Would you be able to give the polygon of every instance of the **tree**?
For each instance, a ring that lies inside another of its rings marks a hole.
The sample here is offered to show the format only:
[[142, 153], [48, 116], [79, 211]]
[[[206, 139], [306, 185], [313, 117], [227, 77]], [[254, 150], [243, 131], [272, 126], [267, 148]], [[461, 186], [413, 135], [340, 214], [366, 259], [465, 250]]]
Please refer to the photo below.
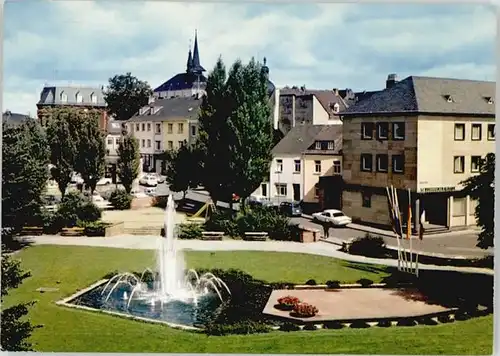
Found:
[[107, 108], [109, 113], [114, 116], [116, 120], [128, 120], [142, 107], [148, 104], [149, 98], [153, 93], [148, 83], [140, 80], [129, 72], [124, 75], [116, 75], [109, 79], [109, 84], [104, 94], [105, 100], [107, 104]]
[[38, 214], [42, 205], [42, 197], [49, 176], [47, 167], [49, 155], [46, 135], [40, 125], [34, 120], [28, 120], [20, 126], [3, 125], [2, 160], [2, 226], [13, 229], [14, 233], [33, 220]]
[[214, 69], [209, 75], [207, 82], [206, 94], [203, 99], [200, 115], [200, 145], [203, 151], [203, 167], [204, 173], [201, 177], [203, 185], [210, 193], [213, 200], [222, 200], [228, 202], [232, 205], [232, 198], [233, 194], [241, 197], [243, 201], [260, 185], [264, 178], [268, 176], [272, 158], [271, 151], [273, 144], [273, 128], [270, 118], [271, 114], [267, 89], [267, 78], [259, 63], [252, 60], [245, 66], [239, 60], [233, 64], [227, 76], [223, 62], [219, 59]]
[[[28, 339], [36, 328], [42, 327], [39, 325], [33, 325], [27, 320], [20, 320], [28, 314], [29, 308], [35, 302], [26, 302], [6, 308], [2, 308], [1, 317], [1, 330], [0, 345], [2, 351], [33, 351], [32, 346]], [[9, 290], [16, 288], [27, 278], [30, 276], [30, 272], [25, 272], [21, 269], [19, 261], [12, 259], [10, 255], [5, 254], [5, 249], [2, 247], [1, 268], [1, 301], [4, 306], [4, 297], [8, 295]], [[5, 230], [2, 230], [2, 241], [4, 238]]]
[[494, 197], [495, 191], [494, 182], [495, 160], [495, 153], [488, 153], [485, 158], [481, 163], [479, 174], [471, 177], [462, 182], [464, 186], [463, 193], [467, 194], [473, 199], [477, 200], [477, 205], [475, 209], [475, 216], [478, 224], [481, 228], [481, 232], [479, 233], [477, 246], [484, 249], [494, 246], [494, 212], [495, 204]]
[[130, 194], [134, 180], [137, 178], [139, 171], [140, 157], [138, 144], [135, 138], [134, 138], [129, 134], [124, 136], [117, 150], [118, 156], [118, 160], [117, 164], [118, 174], [121, 182], [125, 188], [126, 192]]
[[185, 200], [186, 193], [189, 188], [197, 188], [199, 181], [199, 163], [200, 161], [195, 147], [185, 144], [177, 150], [167, 152], [166, 156], [167, 168], [167, 182], [171, 190], [175, 192], [183, 192], [183, 197]]
[[74, 172], [79, 153], [81, 126], [84, 120], [76, 110], [68, 109], [62, 109], [55, 112], [47, 127], [47, 133], [50, 150], [50, 162], [55, 166], [51, 171], [52, 176], [56, 181], [61, 192], [63, 198], [67, 187], [71, 181], [71, 177]]
[[82, 131], [79, 136], [78, 149], [75, 165], [75, 169], [81, 176], [86, 186], [90, 188], [92, 197], [98, 181], [104, 174], [105, 168], [105, 160], [106, 150], [104, 134], [100, 131], [97, 117], [86, 117], [82, 124]]

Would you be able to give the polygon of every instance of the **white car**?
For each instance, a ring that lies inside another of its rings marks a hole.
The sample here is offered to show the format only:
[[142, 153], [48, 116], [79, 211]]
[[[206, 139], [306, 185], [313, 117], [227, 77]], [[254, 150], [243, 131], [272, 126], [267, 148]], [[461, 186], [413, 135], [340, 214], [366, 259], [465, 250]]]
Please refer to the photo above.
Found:
[[158, 181], [156, 176], [152, 174], [148, 174], [144, 176], [139, 180], [139, 184], [152, 187], [156, 187], [158, 185]]
[[111, 178], [103, 177], [105, 178], [101, 178], [97, 183], [98, 186], [105, 185], [107, 185], [112, 184], [112, 180]]
[[329, 209], [322, 212], [312, 213], [313, 220], [321, 222], [329, 222], [336, 226], [345, 226], [352, 223], [352, 219], [344, 214], [341, 210]]

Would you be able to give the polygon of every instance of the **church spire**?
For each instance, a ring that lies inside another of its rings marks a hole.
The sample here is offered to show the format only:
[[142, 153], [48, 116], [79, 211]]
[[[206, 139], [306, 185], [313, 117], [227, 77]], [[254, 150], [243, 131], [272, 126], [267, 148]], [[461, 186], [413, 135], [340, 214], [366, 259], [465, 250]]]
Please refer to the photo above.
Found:
[[189, 46], [188, 58], [187, 63], [187, 67], [186, 72], [188, 73], [192, 71], [193, 67], [193, 61], [191, 49], [191, 43]]
[[195, 34], [194, 47], [192, 61], [192, 67], [193, 71], [200, 74], [206, 70], [201, 66], [200, 62], [198, 46], [197, 35], [197, 30], [195, 30]]

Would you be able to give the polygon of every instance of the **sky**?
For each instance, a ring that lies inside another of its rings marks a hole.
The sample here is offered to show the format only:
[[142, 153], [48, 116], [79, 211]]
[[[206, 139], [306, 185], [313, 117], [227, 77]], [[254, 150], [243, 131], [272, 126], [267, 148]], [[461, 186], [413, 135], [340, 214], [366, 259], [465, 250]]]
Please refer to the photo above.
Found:
[[106, 86], [110, 77], [128, 72], [149, 83], [153, 89], [178, 73], [185, 71], [188, 51], [197, 28], [201, 63], [209, 72], [220, 55], [228, 67], [238, 58], [245, 62], [254, 57], [261, 61], [266, 56], [271, 79], [277, 87], [297, 85], [312, 89], [334, 89], [372, 90], [383, 89], [388, 73], [396, 73], [399, 79], [414, 75], [484, 80], [495, 80], [495, 46], [496, 24], [495, 11], [492, 6], [465, 4], [443, 4], [305, 3], [202, 3], [150, 1], [64, 1], [6, 0], [4, 10], [3, 109], [35, 116], [37, 102], [44, 85], [79, 85]]

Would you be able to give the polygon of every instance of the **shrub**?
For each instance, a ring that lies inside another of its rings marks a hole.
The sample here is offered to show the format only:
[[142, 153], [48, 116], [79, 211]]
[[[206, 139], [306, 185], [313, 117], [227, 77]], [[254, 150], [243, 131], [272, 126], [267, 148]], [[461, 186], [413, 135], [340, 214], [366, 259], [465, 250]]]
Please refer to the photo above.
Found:
[[80, 219], [81, 210], [86, 201], [82, 194], [78, 192], [70, 192], [65, 195], [60, 204], [56, 213], [56, 217], [55, 218], [62, 227], [75, 227]]
[[206, 326], [205, 331], [208, 335], [219, 336], [231, 334], [246, 334], [263, 333], [267, 333], [271, 331], [270, 327], [263, 323], [250, 320], [246, 320], [232, 324], [221, 324], [211, 323]]
[[317, 285], [317, 283], [314, 279], [311, 279], [305, 282], [307, 283], [304, 284], [313, 286]]
[[91, 202], [87, 202], [82, 205], [79, 212], [78, 211], [78, 216], [80, 220], [90, 222], [95, 222], [101, 219], [102, 213], [101, 209]]
[[205, 229], [208, 231], [221, 231], [225, 233], [225, 235], [232, 236], [240, 236], [237, 223], [235, 219], [233, 219], [230, 212], [219, 210], [215, 210], [212, 214], [210, 218], [205, 224]]
[[269, 286], [273, 289], [294, 289], [295, 285], [296, 284], [285, 282], [274, 282], [269, 284]]
[[363, 278], [361, 279], [360, 279], [356, 282], [359, 284], [363, 287], [367, 287], [373, 284], [373, 281], [369, 279]]
[[313, 331], [318, 329], [315, 324], [306, 324], [303, 329], [304, 330], [306, 330]]
[[328, 321], [324, 323], [323, 326], [326, 329], [342, 329], [344, 326], [345, 325], [341, 323], [336, 321]]
[[110, 195], [109, 202], [113, 205], [114, 209], [119, 210], [126, 210], [130, 209], [132, 201], [132, 196], [129, 194], [124, 190], [116, 189]]
[[166, 208], [167, 204], [168, 196], [156, 196], [153, 198], [152, 205], [152, 206], [157, 207], [164, 209]]
[[184, 223], [178, 226], [179, 229], [178, 238], [183, 239], [201, 239], [203, 230], [201, 225], [196, 223]]
[[282, 324], [279, 330], [282, 331], [288, 332], [292, 331], [296, 331], [300, 330], [300, 327], [297, 325], [293, 323], [289, 322], [286, 322]]
[[105, 236], [105, 229], [107, 225], [107, 224], [101, 221], [95, 221], [93, 222], [84, 222], [80, 226], [84, 228], [84, 234], [87, 236]]
[[371, 236], [368, 232], [364, 237], [360, 237], [353, 240], [349, 248], [349, 253], [355, 255], [361, 255], [371, 257], [384, 257], [386, 254], [386, 250], [385, 243], [382, 237], [378, 236]]
[[437, 318], [439, 322], [444, 323], [449, 323], [453, 321], [450, 317], [451, 316], [447, 314], [445, 315], [439, 315]]
[[354, 322], [350, 324], [350, 328], [369, 328], [370, 326], [367, 322], [363, 321], [354, 321]]
[[377, 325], [379, 327], [391, 327], [392, 325], [391, 321], [387, 320], [381, 320], [383, 321], [379, 321]]
[[413, 319], [408, 319], [404, 318], [406, 319], [402, 319], [397, 322], [397, 326], [413, 326], [417, 325], [417, 322]]
[[417, 319], [418, 324], [423, 325], [429, 325], [427, 326], [437, 325], [438, 323], [433, 319], [429, 317], [425, 317]]
[[340, 281], [336, 280], [330, 280], [326, 282], [327, 287], [333, 289], [340, 288]]
[[313, 305], [306, 303], [299, 303], [294, 305], [293, 312], [296, 315], [300, 317], [311, 317], [315, 316], [318, 312], [319, 310]]

